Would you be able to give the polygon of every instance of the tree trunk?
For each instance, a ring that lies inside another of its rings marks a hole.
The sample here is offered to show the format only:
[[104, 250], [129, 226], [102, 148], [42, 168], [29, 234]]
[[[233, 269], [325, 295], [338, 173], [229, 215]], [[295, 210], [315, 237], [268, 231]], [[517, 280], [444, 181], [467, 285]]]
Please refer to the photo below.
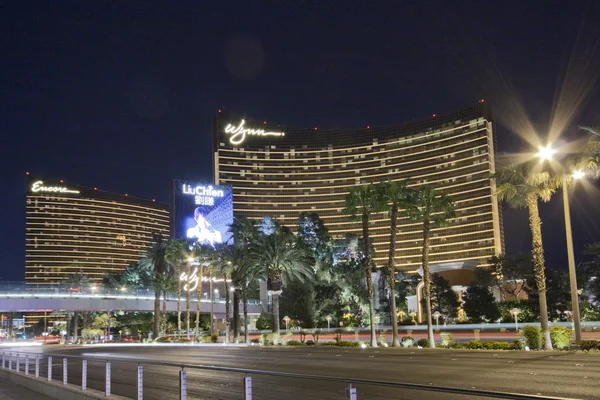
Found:
[[390, 298], [391, 311], [392, 329], [392, 346], [395, 347], [399, 346], [398, 330], [396, 301], [395, 296], [395, 260], [396, 242], [397, 228], [398, 206], [393, 205], [391, 209], [390, 224], [390, 242], [388, 262], [389, 274]]
[[244, 318], [244, 335], [245, 343], [247, 344], [249, 343], [248, 324], [248, 312], [247, 291], [247, 282], [244, 282], [242, 289], [243, 312]]
[[73, 314], [73, 339], [75, 343], [77, 341], [78, 333], [78, 314], [79, 313], [75, 312]]
[[87, 329], [88, 312], [84, 311], [83, 314], [82, 328], [82, 332]]
[[435, 348], [435, 342], [432, 323], [431, 300], [431, 283], [429, 267], [430, 234], [430, 222], [427, 218], [423, 223], [423, 238], [422, 261], [424, 284], [424, 295], [426, 302], [426, 314], [428, 330], [428, 337], [430, 344], [429, 343], [430, 348]]
[[232, 323], [233, 335], [233, 339], [236, 344], [239, 340], [239, 300], [240, 302], [239, 295], [239, 290], [236, 286], [236, 288], [233, 293], [233, 318]]
[[159, 287], [155, 289], [154, 310], [154, 315], [153, 334], [153, 338], [157, 338], [159, 334], [160, 310], [160, 296], [161, 292]]
[[369, 222], [369, 218], [367, 213], [363, 211], [362, 218], [362, 223], [363, 239], [365, 250], [365, 271], [368, 295], [369, 299], [369, 312], [370, 320], [371, 342], [371, 347], [377, 347], [377, 344], [374, 319], [375, 315], [374, 309], [373, 288], [371, 269], [371, 258], [369, 234], [368, 224]]
[[273, 323], [273, 333], [277, 333], [279, 336], [280, 332], [279, 313], [279, 300], [280, 294], [277, 294], [280, 292], [273, 292], [272, 297], [272, 303], [273, 311], [272, 309]]
[[177, 334], [181, 334], [181, 279], [181, 267], [179, 263], [178, 262], [177, 269]]
[[532, 250], [533, 266], [536, 284], [539, 295], [540, 318], [544, 339], [544, 348], [547, 350], [552, 350], [552, 346], [549, 328], [549, 322], [547, 309], [546, 292], [545, 263], [543, 250], [541, 226], [541, 220], [539, 214], [537, 195], [529, 194], [527, 198], [530, 228], [532, 236]]
[[163, 302], [162, 321], [162, 328], [163, 334], [167, 335], [167, 289], [163, 290]]
[[11, 312], [8, 317], [8, 321], [9, 327], [8, 325], [9, 335], [9, 340], [13, 341], [13, 327], [14, 325], [13, 316]]
[[[197, 293], [197, 305], [196, 310], [195, 329], [195, 336], [199, 337], [199, 333], [200, 311], [201, 303], [202, 281], [202, 272], [200, 272], [199, 281], [199, 283], [196, 291]], [[202, 270], [200, 265], [199, 271], [203, 271]]]
[[210, 271], [209, 274], [209, 282], [210, 302], [210, 332], [212, 336], [214, 333], [214, 299], [213, 284], [212, 271]]
[[230, 315], [230, 295], [227, 280], [227, 276], [226, 273], [223, 277], [224, 281], [225, 301], [225, 314], [226, 336], [226, 342], [229, 343], [229, 339]]
[[186, 304], [186, 337], [189, 339], [191, 324], [191, 311], [190, 307], [191, 295], [190, 290], [191, 284], [190, 280], [191, 274], [191, 262], [188, 262], [187, 271], [187, 277]]

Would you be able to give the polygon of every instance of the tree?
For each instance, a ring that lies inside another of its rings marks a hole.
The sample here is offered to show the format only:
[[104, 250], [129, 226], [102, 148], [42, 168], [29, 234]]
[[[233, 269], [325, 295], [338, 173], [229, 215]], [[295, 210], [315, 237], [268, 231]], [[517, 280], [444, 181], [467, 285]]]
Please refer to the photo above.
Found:
[[440, 312], [446, 321], [456, 318], [458, 313], [458, 309], [460, 306], [457, 293], [452, 288], [447, 280], [438, 274], [433, 274], [431, 282], [431, 305], [432, 309]]
[[589, 140], [579, 153], [576, 161], [576, 165], [578, 169], [585, 171], [591, 176], [596, 178], [600, 177], [600, 127], [579, 127], [583, 130], [587, 131], [590, 135]]
[[463, 296], [463, 308], [469, 319], [473, 322], [479, 323], [485, 321], [497, 321], [500, 317], [500, 311], [494, 297], [487, 286], [473, 284], [468, 287]]
[[160, 311], [160, 301], [161, 291], [165, 288], [160, 284], [162, 284], [166, 281], [160, 277], [166, 275], [172, 275], [173, 265], [166, 257], [167, 245], [167, 241], [159, 234], [153, 234], [153, 242], [150, 247], [146, 249], [140, 262], [140, 266], [143, 268], [150, 268], [153, 272], [153, 283], [155, 292], [154, 311], [154, 316], [153, 337], [157, 338], [159, 333]]
[[[246, 258], [249, 254], [249, 245], [254, 242], [258, 235], [258, 232], [255, 221], [243, 217], [241, 218], [235, 218], [229, 229], [233, 236], [235, 246], [242, 249], [242, 253]], [[243, 268], [239, 271], [244, 278], [240, 277], [240, 281], [236, 286], [241, 288], [241, 293], [243, 306], [244, 334], [244, 339], [245, 343], [249, 343], [248, 326], [248, 287], [249, 283], [262, 273], [262, 267], [251, 263], [244, 263]], [[234, 294], [234, 336], [239, 330], [239, 307], [235, 306], [240, 301], [235, 297], [239, 296], [237, 288]]]
[[497, 188], [496, 192], [499, 200], [505, 202], [512, 208], [528, 208], [529, 224], [532, 237], [532, 253], [534, 277], [539, 299], [540, 317], [546, 350], [552, 350], [547, 307], [545, 265], [541, 226], [542, 222], [539, 214], [538, 201], [548, 202], [556, 189], [560, 184], [560, 180], [553, 176], [548, 172], [539, 172], [533, 169], [531, 165], [526, 163], [518, 165], [505, 165], [500, 167], [494, 176]]
[[345, 197], [345, 207], [343, 211], [352, 220], [361, 222], [365, 255], [364, 262], [364, 266], [367, 288], [369, 304], [369, 310], [371, 337], [371, 347], [377, 347], [377, 343], [374, 320], [375, 315], [374, 308], [372, 272], [373, 267], [372, 263], [371, 246], [369, 234], [369, 223], [372, 214], [381, 211], [380, 196], [377, 195], [376, 191], [372, 185], [357, 186], [350, 187], [348, 193]]
[[409, 189], [407, 181], [389, 181], [380, 184], [378, 188], [378, 192], [381, 197], [381, 203], [387, 207], [390, 219], [390, 238], [388, 258], [388, 275], [390, 295], [392, 330], [392, 346], [400, 346], [398, 335], [397, 313], [395, 289], [396, 255], [396, 244], [397, 226], [400, 209], [405, 209], [409, 208], [413, 201], [413, 191]]
[[528, 293], [531, 289], [528, 284], [533, 278], [533, 265], [531, 255], [523, 254], [518, 254], [513, 256], [502, 255], [498, 256], [493, 256], [488, 259], [489, 267], [485, 268], [478, 268], [476, 271], [477, 280], [479, 284], [484, 284], [491, 287], [497, 287], [503, 301], [518, 299], [522, 292]]
[[422, 262], [424, 286], [424, 297], [426, 309], [429, 342], [431, 348], [435, 348], [435, 342], [433, 334], [431, 307], [431, 283], [429, 267], [430, 237], [432, 228], [447, 225], [451, 219], [455, 217], [455, 205], [453, 201], [449, 196], [440, 193], [430, 186], [426, 185], [420, 187], [415, 193], [413, 203], [408, 210], [410, 216], [413, 221], [418, 221], [422, 223], [423, 227]]
[[69, 288], [78, 290], [83, 291], [87, 289], [90, 285], [90, 280], [88, 275], [81, 270], [77, 272], [69, 275], [67, 280], [67, 284]]
[[[181, 286], [180, 282], [182, 273], [181, 268], [183, 264], [187, 264], [187, 274], [190, 274], [192, 258], [192, 253], [191, 248], [193, 248], [193, 242], [187, 239], [179, 239], [175, 240], [170, 240], [167, 245], [165, 256], [166, 259], [175, 266], [175, 276], [178, 282], [177, 289], [177, 328], [178, 334], [181, 330]], [[186, 303], [187, 307], [186, 311], [186, 315], [189, 315], [189, 290], [186, 295]]]
[[267, 281], [267, 287], [272, 297], [273, 332], [280, 333], [279, 305], [279, 298], [285, 286], [294, 281], [304, 282], [313, 278], [313, 269], [315, 262], [310, 251], [300, 239], [296, 238], [292, 232], [279, 226], [272, 234], [260, 236], [255, 245], [250, 248], [249, 263], [256, 268], [263, 267], [264, 276]]

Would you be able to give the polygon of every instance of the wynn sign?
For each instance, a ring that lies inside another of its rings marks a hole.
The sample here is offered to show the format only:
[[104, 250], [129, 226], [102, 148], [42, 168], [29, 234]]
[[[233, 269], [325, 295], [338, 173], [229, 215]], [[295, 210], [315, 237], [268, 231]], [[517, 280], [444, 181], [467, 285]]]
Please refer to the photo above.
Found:
[[262, 129], [256, 129], [244, 128], [245, 120], [242, 119], [238, 126], [229, 124], [225, 127], [225, 134], [231, 135], [229, 142], [234, 145], [238, 145], [244, 142], [247, 135], [254, 136], [279, 136], [277, 137], [285, 136], [285, 132], [266, 132]]

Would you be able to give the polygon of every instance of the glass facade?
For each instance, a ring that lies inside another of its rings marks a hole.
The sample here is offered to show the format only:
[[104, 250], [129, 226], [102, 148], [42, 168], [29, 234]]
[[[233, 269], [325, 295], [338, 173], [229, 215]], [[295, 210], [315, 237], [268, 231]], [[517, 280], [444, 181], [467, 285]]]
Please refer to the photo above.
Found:
[[153, 234], [169, 235], [169, 213], [167, 205], [148, 200], [117, 194], [56, 181], [29, 176], [26, 204], [26, 285], [35, 285], [45, 287], [67, 283], [70, 275], [81, 272], [87, 275], [91, 281], [100, 281], [104, 273], [120, 272], [129, 265], [138, 261], [144, 251], [151, 243]]
[[[430, 261], [434, 263], [473, 261], [483, 264], [491, 256], [503, 252], [502, 216], [494, 192], [494, 186], [490, 176], [494, 171], [494, 126], [489, 108], [480, 103], [472, 107], [420, 120], [390, 126], [324, 130], [313, 128], [296, 128], [270, 124], [265, 121], [249, 121], [220, 112], [214, 117], [213, 148], [215, 183], [232, 186], [234, 197], [234, 215], [258, 219], [269, 214], [291, 228], [301, 212], [316, 212], [323, 218], [332, 235], [339, 237], [346, 233], [361, 234], [359, 223], [351, 222], [342, 212], [348, 187], [367, 184], [407, 179], [411, 187], [428, 184], [451, 196], [456, 202], [458, 214], [449, 226], [433, 229]], [[414, 271], [420, 267], [422, 236], [421, 225], [404, 217], [399, 221], [396, 260], [398, 268]], [[378, 266], [386, 264], [389, 245], [389, 220], [384, 213], [374, 216], [371, 226], [371, 235], [375, 251], [374, 259]]]

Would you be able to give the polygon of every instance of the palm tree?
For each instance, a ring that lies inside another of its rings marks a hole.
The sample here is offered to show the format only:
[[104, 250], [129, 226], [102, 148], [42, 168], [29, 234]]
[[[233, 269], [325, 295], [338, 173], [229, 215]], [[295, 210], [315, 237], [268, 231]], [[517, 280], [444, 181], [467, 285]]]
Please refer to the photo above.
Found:
[[371, 343], [372, 347], [377, 347], [377, 343], [374, 320], [374, 308], [372, 274], [372, 261], [371, 248], [369, 234], [369, 223], [372, 213], [378, 212], [382, 209], [380, 199], [372, 185], [359, 186], [351, 187], [345, 198], [345, 203], [344, 214], [349, 215], [352, 220], [361, 221], [362, 227], [365, 257], [364, 262], [365, 273], [369, 302], [369, 310], [371, 337]]
[[272, 296], [273, 332], [279, 334], [280, 330], [279, 305], [279, 299], [284, 287], [293, 281], [304, 282], [314, 276], [313, 268], [315, 261], [310, 250], [288, 229], [281, 227], [272, 234], [259, 237], [255, 245], [250, 247], [250, 253], [248, 259], [253, 268], [263, 268], [264, 276], [267, 281], [267, 287]]
[[201, 303], [202, 281], [204, 273], [204, 269], [211, 266], [212, 247], [205, 245], [196, 243], [192, 249], [192, 257], [197, 261], [198, 265], [198, 283], [196, 291], [197, 299], [196, 315], [195, 324], [195, 330], [197, 336], [199, 334], [200, 312]]
[[[256, 222], [245, 217], [240, 218], [235, 218], [229, 229], [233, 236], [235, 246], [242, 249], [242, 256], [247, 256], [249, 253], [249, 247], [256, 239], [258, 234]], [[235, 283], [236, 287], [240, 287], [242, 297], [244, 321], [244, 339], [245, 343], [249, 343], [248, 326], [248, 306], [247, 291], [249, 282], [257, 278], [262, 270], [260, 266], [257, 268], [250, 263], [246, 263], [240, 268], [239, 283]], [[239, 331], [239, 300], [236, 300], [237, 288], [234, 292], [234, 332]]]
[[587, 172], [592, 176], [596, 178], [600, 178], [600, 127], [593, 128], [587, 127], [581, 127], [581, 129], [590, 133], [589, 140], [578, 155], [578, 159], [576, 164], [579, 169]]
[[[190, 251], [191, 243], [186, 239], [180, 239], [176, 240], [170, 240], [168, 243], [166, 253], [166, 257], [170, 262], [174, 264], [176, 272], [175, 271], [175, 276], [178, 282], [177, 287], [177, 318], [178, 316], [177, 329], [179, 334], [181, 330], [181, 286], [180, 282], [181, 276], [181, 267], [183, 263], [189, 263], [188, 259], [191, 255]], [[189, 307], [189, 301], [188, 303], [188, 309]]]
[[[154, 282], [158, 284], [159, 276], [166, 274], [168, 275], [172, 268], [172, 263], [166, 258], [167, 244], [168, 242], [159, 234], [153, 234], [153, 243], [144, 253], [140, 263], [141, 266], [151, 268], [153, 272]], [[157, 338], [159, 333], [160, 311], [160, 303], [161, 287], [155, 284], [154, 289], [155, 291], [154, 314], [153, 337]]]
[[432, 228], [448, 225], [450, 219], [455, 217], [455, 205], [453, 201], [449, 196], [440, 193], [431, 186], [426, 185], [421, 187], [415, 191], [412, 204], [409, 208], [408, 212], [412, 220], [422, 222], [423, 226], [422, 262], [424, 286], [424, 297], [426, 304], [426, 314], [428, 329], [429, 344], [431, 348], [435, 347], [432, 322], [431, 303], [431, 279], [429, 267], [430, 237]]
[[388, 258], [389, 279], [391, 312], [392, 320], [392, 331], [393, 335], [392, 346], [399, 346], [398, 331], [395, 288], [396, 283], [395, 278], [395, 267], [397, 224], [400, 209], [407, 209], [412, 205], [413, 197], [413, 191], [409, 189], [406, 181], [389, 181], [380, 184], [378, 188], [378, 193], [381, 198], [381, 203], [389, 208], [390, 226], [390, 242]]
[[529, 163], [518, 165], [505, 165], [500, 167], [494, 176], [497, 187], [496, 191], [499, 201], [505, 201], [512, 209], [527, 208], [529, 216], [529, 225], [532, 236], [532, 256], [535, 282], [539, 295], [540, 319], [545, 341], [545, 349], [552, 350], [547, 308], [546, 291], [545, 264], [542, 240], [541, 223], [538, 206], [538, 200], [548, 202], [560, 183], [560, 179], [547, 172], [534, 171]]

